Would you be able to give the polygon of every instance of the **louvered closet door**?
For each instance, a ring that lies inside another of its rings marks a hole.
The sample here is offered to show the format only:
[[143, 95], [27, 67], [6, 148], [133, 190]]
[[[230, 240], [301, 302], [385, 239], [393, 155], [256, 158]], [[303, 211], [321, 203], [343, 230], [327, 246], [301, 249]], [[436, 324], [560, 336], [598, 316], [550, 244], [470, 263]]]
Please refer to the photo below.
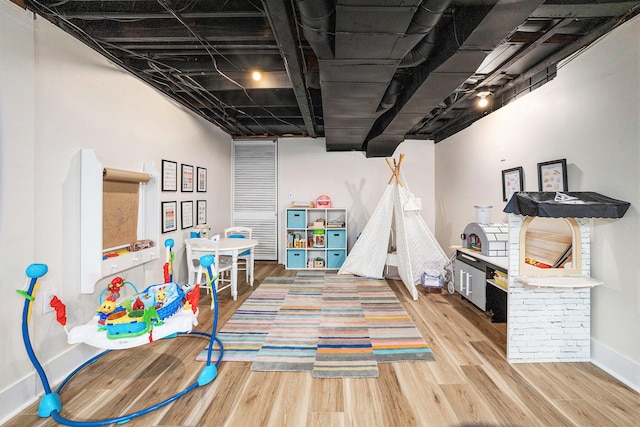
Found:
[[275, 141], [234, 141], [233, 193], [233, 225], [252, 227], [252, 236], [260, 242], [255, 251], [255, 260], [277, 260], [277, 145]]

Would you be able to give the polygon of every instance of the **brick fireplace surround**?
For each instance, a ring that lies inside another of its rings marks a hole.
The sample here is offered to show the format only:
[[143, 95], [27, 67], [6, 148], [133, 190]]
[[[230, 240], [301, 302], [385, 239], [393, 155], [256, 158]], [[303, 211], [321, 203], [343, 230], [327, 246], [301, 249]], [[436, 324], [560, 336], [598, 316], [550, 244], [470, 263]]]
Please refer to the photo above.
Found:
[[[591, 250], [590, 231], [593, 218], [621, 218], [630, 206], [628, 202], [614, 199], [592, 192], [518, 192], [513, 195], [504, 210], [508, 214], [509, 238], [508, 273], [507, 356], [508, 362], [575, 362], [590, 361], [591, 336], [590, 332], [591, 288], [604, 283], [590, 277]], [[574, 266], [569, 269], [559, 268], [550, 270], [530, 268], [524, 263], [525, 240], [527, 217], [544, 217], [571, 223]]]
[[[598, 283], [586, 281], [585, 287], [561, 287], [564, 277], [547, 277], [547, 282], [558, 281], [558, 288], [551, 285], [541, 287], [528, 285], [519, 280], [520, 274], [521, 247], [520, 242], [521, 228], [526, 217], [521, 215], [509, 214], [509, 282], [507, 326], [508, 330], [507, 347], [507, 358], [510, 363], [525, 362], [545, 362], [556, 361], [577, 362], [590, 360], [590, 335], [591, 287]], [[580, 232], [582, 260], [581, 276], [590, 276], [590, 218], [576, 218]]]

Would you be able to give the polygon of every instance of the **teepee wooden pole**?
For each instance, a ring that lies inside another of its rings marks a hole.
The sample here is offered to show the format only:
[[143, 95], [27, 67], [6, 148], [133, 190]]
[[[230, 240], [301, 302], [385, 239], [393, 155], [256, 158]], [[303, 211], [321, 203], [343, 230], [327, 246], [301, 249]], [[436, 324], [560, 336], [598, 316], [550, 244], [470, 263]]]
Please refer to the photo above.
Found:
[[391, 169], [392, 173], [392, 174], [388, 182], [388, 186], [393, 180], [395, 175], [395, 171], [393, 166], [392, 166], [390, 161], [389, 158], [385, 158], [385, 160], [389, 168]]
[[400, 171], [401, 163], [403, 162], [404, 158], [404, 154], [400, 154], [398, 162], [394, 172], [396, 176], [397, 181], [399, 186], [403, 186], [402, 180], [400, 176]]
[[387, 164], [392, 171], [392, 175], [388, 181], [388, 185], [395, 179], [398, 185], [403, 186], [402, 181], [399, 174], [400, 170], [400, 165], [402, 162], [404, 158], [404, 154], [400, 154], [400, 160], [393, 159], [393, 165], [392, 167], [390, 160], [389, 162], [389, 158], [385, 158]]

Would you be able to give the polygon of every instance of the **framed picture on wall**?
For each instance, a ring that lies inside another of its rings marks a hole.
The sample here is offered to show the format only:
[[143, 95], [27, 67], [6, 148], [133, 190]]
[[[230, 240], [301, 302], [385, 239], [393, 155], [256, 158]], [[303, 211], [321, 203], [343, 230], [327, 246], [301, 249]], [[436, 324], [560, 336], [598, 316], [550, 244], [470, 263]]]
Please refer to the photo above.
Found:
[[177, 191], [177, 162], [166, 160], [162, 160], [162, 180], [161, 191]]
[[523, 191], [523, 167], [517, 167], [502, 171], [502, 181], [503, 201], [508, 201], [515, 192]]
[[203, 225], [207, 223], [207, 204], [206, 200], [197, 200], [197, 212], [196, 225]]
[[207, 169], [205, 168], [197, 167], [197, 191], [200, 192], [206, 192], [207, 190]]
[[192, 165], [182, 164], [182, 168], [181, 172], [182, 178], [182, 192], [193, 192], [194, 178], [194, 168]]
[[566, 159], [561, 159], [539, 163], [537, 164], [538, 170], [538, 184], [539, 191], [568, 191], [567, 180], [567, 170]]
[[184, 229], [188, 228], [193, 227], [193, 201], [181, 201], [181, 212], [182, 224], [181, 228]]
[[177, 229], [177, 203], [178, 202], [174, 201], [161, 202], [162, 226], [162, 233], [174, 231]]

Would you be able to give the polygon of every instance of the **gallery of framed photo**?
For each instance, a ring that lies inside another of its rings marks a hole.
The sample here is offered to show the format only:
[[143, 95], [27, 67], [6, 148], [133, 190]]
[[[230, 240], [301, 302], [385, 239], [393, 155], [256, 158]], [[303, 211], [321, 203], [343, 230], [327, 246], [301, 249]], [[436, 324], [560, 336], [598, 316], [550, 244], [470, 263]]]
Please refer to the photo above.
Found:
[[206, 200], [197, 200], [197, 214], [196, 225], [203, 225], [207, 223], [207, 204]]
[[162, 180], [161, 191], [177, 191], [177, 162], [166, 160], [162, 160]]
[[568, 191], [567, 178], [567, 170], [566, 159], [561, 159], [539, 163], [537, 164], [538, 172], [538, 184], [539, 191]]
[[188, 228], [193, 227], [193, 201], [181, 201], [181, 214], [182, 224], [181, 228], [184, 229]]
[[517, 167], [502, 171], [502, 181], [503, 201], [507, 201], [512, 197], [513, 193], [523, 191], [523, 167]]
[[205, 168], [197, 167], [197, 191], [200, 192], [206, 192], [207, 190], [207, 169]]
[[162, 233], [165, 233], [177, 230], [177, 201], [169, 201], [161, 203], [162, 223]]
[[182, 181], [182, 185], [181, 192], [193, 192], [194, 180], [194, 168], [192, 165], [182, 164], [181, 169]]

